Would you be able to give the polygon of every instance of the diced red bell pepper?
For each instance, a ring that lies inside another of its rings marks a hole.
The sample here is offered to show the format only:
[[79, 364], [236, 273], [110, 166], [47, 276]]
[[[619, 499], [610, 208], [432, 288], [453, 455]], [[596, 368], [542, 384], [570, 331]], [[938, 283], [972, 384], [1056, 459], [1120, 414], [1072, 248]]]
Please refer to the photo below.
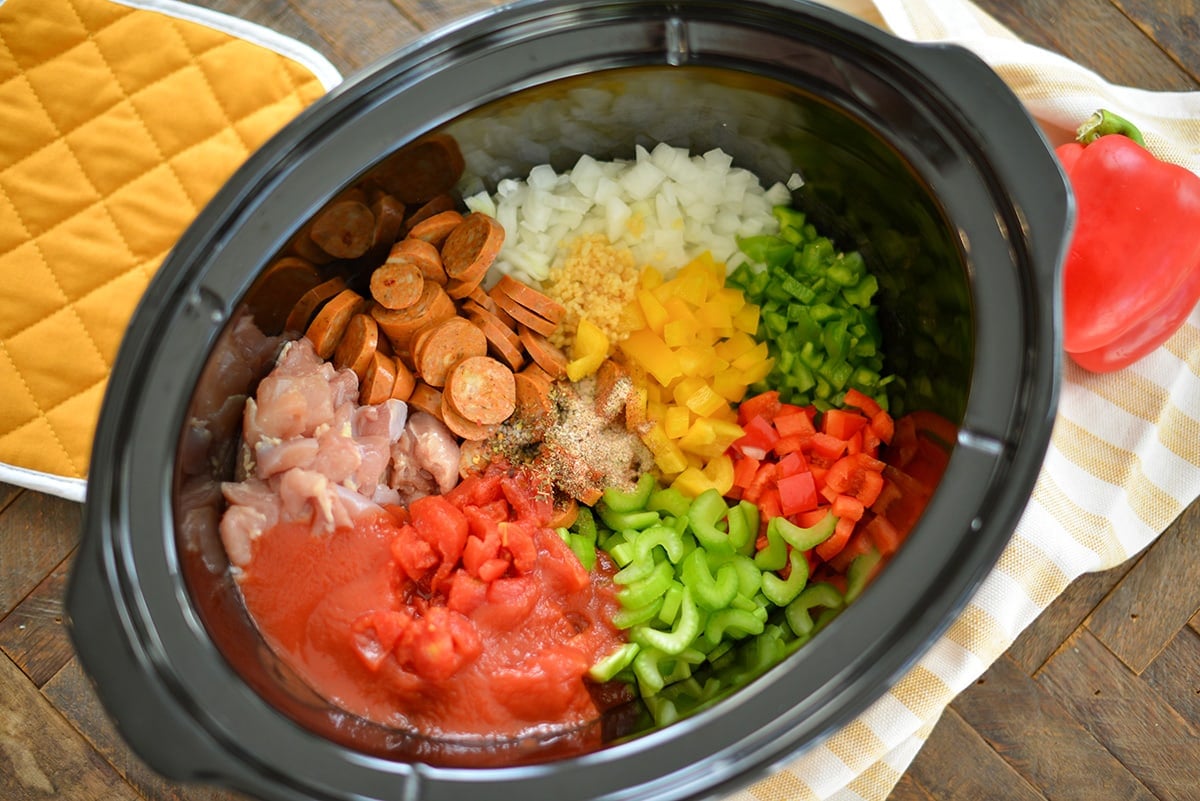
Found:
[[841, 520], [859, 521], [862, 517], [864, 512], [864, 504], [855, 497], [848, 495], [837, 495], [832, 504], [832, 513]]
[[841, 552], [848, 542], [855, 529], [855, 521], [843, 518], [839, 520], [832, 535], [814, 549], [818, 557], [825, 561], [831, 560]]
[[876, 414], [880, 412], [881, 408], [875, 400], [852, 387], [847, 389], [844, 395], [844, 404], [860, 410], [869, 417], [873, 418]]
[[803, 472], [807, 472], [808, 467], [801, 453], [797, 451], [788, 454], [781, 459], [776, 465], [776, 470], [775, 474], [777, 480]]
[[904, 538], [899, 531], [883, 516], [876, 515], [865, 527], [864, 531], [882, 555], [886, 557], [896, 552]]
[[809, 442], [811, 451], [814, 455], [818, 455], [831, 459], [835, 459], [841, 456], [845, 451], [846, 445], [845, 441], [822, 432], [818, 432], [811, 437]]
[[760, 461], [748, 456], [741, 456], [734, 459], [734, 474], [733, 481], [734, 487], [744, 490], [750, 487], [758, 471]]
[[818, 496], [812, 474], [808, 472], [799, 472], [776, 481], [777, 485], [782, 513], [788, 516], [814, 509], [818, 506]]
[[762, 417], [768, 421], [774, 419], [781, 407], [778, 391], [772, 390], [751, 397], [744, 400], [738, 405], [738, 422], [744, 428], [754, 417]]
[[810, 417], [801, 407], [787, 407], [776, 416], [773, 421], [775, 428], [782, 437], [801, 436], [807, 437], [817, 433]]
[[839, 439], [846, 441], [867, 424], [869, 420], [858, 413], [839, 409], [831, 409], [826, 411], [822, 419], [822, 432]]

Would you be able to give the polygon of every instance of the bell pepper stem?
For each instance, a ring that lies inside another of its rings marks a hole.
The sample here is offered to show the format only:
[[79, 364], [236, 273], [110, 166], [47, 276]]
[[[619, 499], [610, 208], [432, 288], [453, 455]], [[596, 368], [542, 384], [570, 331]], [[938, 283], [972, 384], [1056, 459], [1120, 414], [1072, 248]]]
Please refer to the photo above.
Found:
[[1118, 134], [1123, 135], [1145, 148], [1145, 143], [1140, 130], [1130, 121], [1106, 109], [1101, 109], [1096, 112], [1077, 129], [1076, 136], [1077, 141], [1085, 145], [1090, 144], [1100, 137], [1111, 134]]

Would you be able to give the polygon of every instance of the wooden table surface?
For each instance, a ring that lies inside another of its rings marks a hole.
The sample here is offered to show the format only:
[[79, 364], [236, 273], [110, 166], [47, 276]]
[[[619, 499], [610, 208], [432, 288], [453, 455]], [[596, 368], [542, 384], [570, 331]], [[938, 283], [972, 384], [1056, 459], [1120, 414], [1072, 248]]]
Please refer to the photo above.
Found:
[[[1200, 506], [1193, 504], [1149, 550], [1115, 569], [1078, 579], [977, 683], [953, 702], [891, 797], [891, 801], [965, 800], [1054, 801], [1069, 799], [1194, 801], [1200, 797]], [[60, 499], [0, 484], [0, 781], [0, 799], [233, 799], [232, 793], [174, 785], [154, 775], [126, 749], [102, 713], [73, 654], [62, 623], [61, 595], [79, 535], [80, 506]], [[1200, 9], [1195, 0], [983, 0], [980, 4], [1027, 41], [1055, 50], [1095, 70], [1110, 81], [1155, 90], [1200, 89]], [[199, 4], [258, 22], [312, 45], [346, 74], [443, 22], [489, 5], [483, 0], [204, 0]]]

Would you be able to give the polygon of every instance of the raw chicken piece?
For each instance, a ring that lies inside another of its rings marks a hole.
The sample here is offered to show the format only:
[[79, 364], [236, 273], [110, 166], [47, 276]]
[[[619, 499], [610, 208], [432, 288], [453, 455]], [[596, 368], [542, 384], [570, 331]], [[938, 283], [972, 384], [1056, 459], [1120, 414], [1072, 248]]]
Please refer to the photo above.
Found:
[[259, 385], [254, 404], [247, 402], [244, 436], [251, 445], [257, 445], [256, 435], [271, 437], [282, 440], [298, 436], [311, 436], [317, 428], [333, 423], [335, 406], [331, 381], [336, 375], [333, 366], [319, 359], [309, 340], [301, 339], [284, 346], [278, 365]]
[[245, 401], [240, 482], [221, 485], [228, 506], [220, 522], [221, 538], [232, 564], [243, 569], [252, 561], [252, 541], [278, 522], [298, 522], [311, 526], [314, 534], [326, 534], [386, 505], [407, 503], [421, 496], [451, 490], [458, 482], [460, 453], [456, 438], [441, 421], [425, 412], [410, 414], [406, 404], [393, 398], [375, 406], [358, 406], [358, 379], [351, 370], [338, 370], [320, 359], [306, 338], [285, 345], [272, 372], [260, 382], [257, 396]]
[[397, 490], [404, 505], [435, 492], [446, 493], [457, 484], [459, 477], [460, 448], [455, 437], [441, 421], [426, 412], [416, 412], [409, 417], [404, 433], [391, 448], [392, 466], [391, 487]]
[[257, 479], [250, 479], [242, 482], [226, 482], [221, 485], [221, 491], [230, 506], [222, 516], [219, 528], [221, 539], [230, 562], [238, 567], [244, 567], [252, 560], [251, 542], [280, 520], [280, 498], [267, 482]]

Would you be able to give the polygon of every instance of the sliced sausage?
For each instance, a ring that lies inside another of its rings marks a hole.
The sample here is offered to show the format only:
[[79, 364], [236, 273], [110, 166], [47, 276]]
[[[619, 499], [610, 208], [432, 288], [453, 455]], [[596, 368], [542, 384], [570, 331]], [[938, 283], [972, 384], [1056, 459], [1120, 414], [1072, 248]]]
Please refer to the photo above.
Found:
[[418, 380], [415, 385], [407, 402], [414, 409], [428, 413], [441, 421], [442, 417], [443, 398], [441, 392], [422, 381]]
[[458, 361], [447, 375], [445, 391], [455, 410], [470, 421], [486, 425], [500, 424], [515, 411], [516, 398], [514, 373], [499, 361], [487, 356], [475, 356]]
[[306, 330], [317, 309], [346, 288], [345, 280], [338, 275], [317, 285], [303, 294], [289, 313], [285, 322], [285, 331], [302, 332]]
[[491, 448], [482, 440], [467, 440], [460, 445], [460, 463], [459, 470], [461, 478], [465, 478], [473, 474], [480, 474], [490, 464], [492, 455]]
[[414, 210], [408, 217], [405, 224], [405, 234], [409, 233], [412, 227], [438, 214], [448, 211], [457, 210], [458, 202], [454, 195], [448, 191], [434, 196]]
[[397, 353], [407, 352], [412, 336], [423, 326], [457, 315], [457, 311], [452, 301], [441, 286], [434, 282], [424, 281], [422, 292], [416, 303], [404, 309], [391, 310], [375, 303], [370, 312], [375, 319]]
[[351, 318], [333, 354], [333, 362], [336, 368], [352, 370], [362, 383], [374, 355], [378, 350], [379, 331], [377, 322], [368, 314], [360, 311]]
[[556, 325], [562, 322], [566, 314], [566, 309], [564, 305], [545, 294], [506, 274], [501, 276], [495, 285], [494, 289], [504, 293], [514, 301], [540, 317], [545, 319]]
[[532, 361], [540, 367], [554, 380], [560, 380], [566, 377], [568, 360], [566, 354], [542, 335], [521, 324], [518, 328], [519, 340]]
[[[310, 290], [322, 283], [321, 275], [315, 265], [307, 260], [294, 256], [286, 256], [273, 262], [255, 283], [246, 299], [255, 323], [262, 332], [269, 334], [284, 332], [289, 317], [302, 297]], [[303, 331], [304, 324], [292, 330]]]
[[464, 170], [464, 161], [457, 143], [450, 135], [437, 133], [421, 138], [404, 147], [385, 160], [375, 172], [375, 180], [406, 204], [421, 204], [440, 194], [449, 192], [458, 181]]
[[437, 323], [421, 335], [419, 343], [414, 340], [412, 349], [413, 365], [423, 381], [435, 387], [445, 386], [450, 369], [460, 361], [473, 357], [482, 357], [487, 353], [488, 343], [484, 333], [469, 321], [461, 317], [455, 316]]
[[556, 419], [556, 409], [552, 394], [552, 383], [542, 375], [532, 372], [528, 369], [514, 374], [515, 398], [516, 404], [514, 413], [521, 420], [523, 424], [540, 438]]
[[369, 285], [371, 295], [375, 301], [386, 308], [394, 310], [406, 309], [417, 303], [423, 292], [425, 279], [420, 269], [410, 261], [400, 259], [394, 260], [390, 258], [385, 263], [374, 270], [370, 276]]
[[518, 324], [523, 325], [544, 336], [551, 336], [557, 328], [557, 324], [537, 314], [514, 300], [506, 294], [493, 287], [489, 294], [498, 306], [511, 316]]
[[390, 357], [376, 351], [371, 357], [360, 386], [360, 405], [374, 405], [382, 403], [392, 396], [396, 380], [396, 362]]
[[375, 219], [375, 227], [372, 239], [371, 251], [386, 253], [399, 237], [404, 224], [406, 208], [402, 202], [388, 194], [381, 194], [370, 206]]
[[512, 370], [519, 370], [526, 362], [519, 338], [513, 331], [502, 323], [496, 316], [485, 310], [478, 308], [471, 311], [469, 315], [470, 321], [481, 329], [488, 343], [490, 352], [499, 359]]
[[462, 221], [463, 215], [455, 209], [451, 208], [418, 220], [409, 227], [407, 234], [408, 238], [420, 239], [440, 248], [450, 234]]
[[388, 261], [407, 261], [417, 266], [425, 278], [444, 285], [447, 281], [447, 276], [443, 267], [442, 259], [438, 248], [424, 240], [407, 237], [395, 243], [389, 252]]
[[407, 402], [410, 398], [416, 385], [416, 380], [414, 375], [407, 365], [401, 359], [395, 358], [396, 375], [392, 395], [395, 399]]
[[334, 201], [321, 211], [313, 221], [309, 234], [314, 243], [331, 256], [342, 259], [354, 259], [366, 253], [373, 241], [376, 221], [373, 212], [361, 198], [347, 198]]
[[456, 281], [477, 285], [495, 260], [503, 244], [505, 233], [500, 223], [490, 216], [477, 212], [473, 212], [466, 215], [458, 226], [448, 235], [441, 249], [443, 263], [449, 278]]
[[333, 354], [343, 335], [351, 319], [365, 307], [365, 299], [352, 289], [344, 289], [323, 306], [309, 325], [304, 336], [312, 342], [317, 353], [323, 359], [327, 359]]
[[496, 426], [482, 424], [469, 420], [455, 408], [448, 393], [443, 393], [442, 412], [442, 419], [449, 430], [464, 440], [471, 441], [482, 441], [487, 439], [496, 431]]

